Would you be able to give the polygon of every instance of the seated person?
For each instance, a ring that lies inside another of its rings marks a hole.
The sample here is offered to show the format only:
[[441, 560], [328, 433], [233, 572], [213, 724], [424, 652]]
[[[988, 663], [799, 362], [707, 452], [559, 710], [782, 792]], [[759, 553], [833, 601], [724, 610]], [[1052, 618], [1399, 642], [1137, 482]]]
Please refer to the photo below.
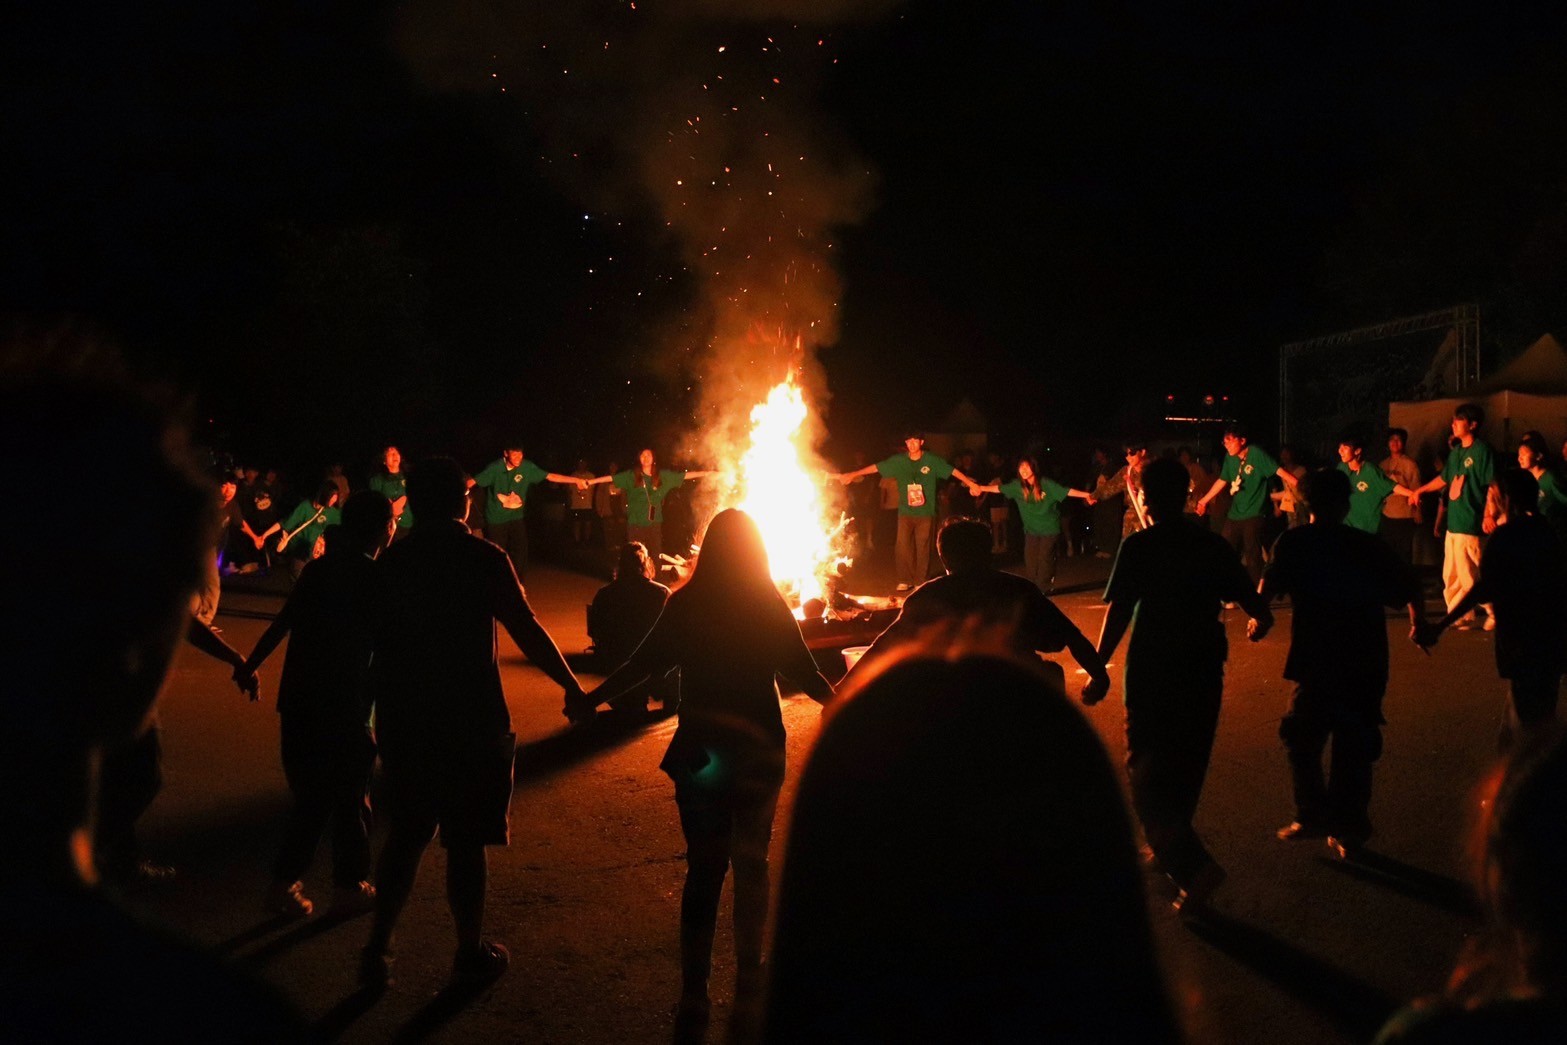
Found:
[[[588, 632], [595, 661], [593, 670], [607, 674], [624, 664], [658, 620], [671, 589], [651, 579], [656, 567], [642, 542], [632, 541], [621, 546], [615, 579], [597, 592], [587, 610]], [[673, 688], [660, 679], [650, 689], [615, 701], [616, 708], [640, 700], [644, 706], [650, 693], [657, 694], [666, 704]]]

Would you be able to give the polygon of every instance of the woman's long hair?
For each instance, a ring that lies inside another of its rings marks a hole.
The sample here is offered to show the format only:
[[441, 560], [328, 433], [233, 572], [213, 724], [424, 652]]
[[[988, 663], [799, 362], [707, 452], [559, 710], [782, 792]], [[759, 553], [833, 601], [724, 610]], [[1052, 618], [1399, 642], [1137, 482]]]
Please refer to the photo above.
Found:
[[660, 489], [662, 480], [660, 467], [655, 452], [650, 448], [644, 448], [652, 458], [650, 474], [643, 471], [641, 463], [641, 450], [634, 457], [636, 464], [633, 470], [635, 485], [655, 489]]
[[[1023, 490], [1024, 500], [1037, 501], [1043, 500], [1043, 494], [1038, 460], [1032, 456], [1024, 456], [1018, 460], [1018, 477]], [[1021, 466], [1025, 463], [1029, 466], [1032, 478], [1029, 482], [1022, 479]]]
[[747, 598], [755, 600], [783, 600], [770, 574], [768, 554], [759, 529], [752, 516], [739, 509], [725, 509], [712, 518], [706, 529], [691, 577], [681, 590], [688, 597], [711, 598]]

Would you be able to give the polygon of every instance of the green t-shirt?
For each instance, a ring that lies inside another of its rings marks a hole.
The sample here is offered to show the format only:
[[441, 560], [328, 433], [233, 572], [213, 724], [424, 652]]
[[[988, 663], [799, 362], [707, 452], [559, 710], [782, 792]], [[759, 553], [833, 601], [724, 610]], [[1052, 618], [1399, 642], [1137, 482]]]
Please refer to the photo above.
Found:
[[1477, 438], [1469, 447], [1459, 446], [1452, 448], [1441, 474], [1446, 484], [1447, 508], [1446, 517], [1448, 532], [1479, 536], [1483, 534], [1482, 522], [1488, 487], [1494, 478], [1495, 470], [1493, 450], [1485, 443]]
[[[394, 502], [398, 499], [406, 496], [406, 479], [404, 473], [393, 474], [382, 471], [370, 478], [369, 487], [372, 491], [377, 492]], [[405, 503], [403, 512], [397, 519], [397, 528], [402, 531], [413, 527], [413, 515]]]
[[615, 474], [611, 483], [626, 494], [626, 525], [646, 527], [661, 524], [663, 520], [662, 507], [665, 498], [685, 481], [687, 472], [660, 469], [657, 487], [652, 484], [651, 477], [643, 475], [639, 470], [627, 470]]
[[[547, 473], [531, 460], [524, 458], [516, 468], [507, 468], [502, 458], [492, 462], [475, 477], [475, 485], [486, 488], [489, 492], [485, 499], [485, 522], [495, 524], [503, 523], [523, 518], [525, 513], [527, 492], [531, 486], [546, 480]], [[498, 495], [514, 493], [522, 497], [523, 502], [518, 508], [508, 508], [500, 503]]]
[[1567, 493], [1556, 473], [1547, 467], [1537, 478], [1539, 489], [1539, 514], [1559, 529], [1567, 524]]
[[1377, 466], [1368, 462], [1363, 462], [1358, 472], [1351, 470], [1348, 464], [1341, 462], [1338, 467], [1339, 471], [1346, 475], [1350, 483], [1350, 498], [1349, 511], [1344, 523], [1354, 528], [1373, 534], [1379, 532], [1383, 503], [1393, 492], [1397, 484], [1383, 473]]
[[318, 510], [311, 501], [305, 500], [300, 503], [281, 525], [284, 534], [293, 534], [284, 550], [284, 554], [303, 559], [309, 559], [316, 541], [328, 526], [339, 524], [341, 519], [339, 510], [334, 506]]
[[878, 463], [876, 467], [879, 474], [897, 480], [899, 488], [898, 511], [899, 516], [935, 517], [936, 513], [936, 492], [938, 483], [952, 475], [952, 467], [944, 459], [925, 451], [916, 462], [905, 453], [894, 455]]
[[1238, 521], [1260, 517], [1269, 501], [1269, 480], [1275, 476], [1279, 468], [1278, 462], [1258, 446], [1247, 444], [1244, 458], [1232, 455], [1226, 457], [1219, 478], [1229, 483], [1232, 500], [1228, 515], [1229, 519]]
[[1060, 510], [1069, 493], [1068, 489], [1052, 480], [1042, 478], [1038, 481], [1043, 495], [1039, 499], [1025, 498], [1023, 485], [1019, 479], [1001, 485], [999, 492], [1017, 504], [1022, 520], [1025, 536], [1055, 536], [1061, 533]]

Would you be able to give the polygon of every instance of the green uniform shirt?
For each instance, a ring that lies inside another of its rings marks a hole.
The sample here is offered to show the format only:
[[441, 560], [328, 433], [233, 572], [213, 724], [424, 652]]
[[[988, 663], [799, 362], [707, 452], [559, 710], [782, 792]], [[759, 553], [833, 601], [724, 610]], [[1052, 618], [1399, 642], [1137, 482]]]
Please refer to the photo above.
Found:
[[1485, 443], [1477, 438], [1469, 447], [1459, 446], [1452, 448], [1442, 471], [1442, 478], [1446, 482], [1447, 530], [1452, 533], [1480, 536], [1483, 532], [1482, 522], [1487, 490], [1494, 477], [1495, 471], [1493, 450]]
[[1359, 472], [1351, 470], [1349, 465], [1341, 462], [1338, 468], [1350, 481], [1350, 496], [1349, 511], [1344, 523], [1354, 528], [1373, 534], [1379, 532], [1383, 503], [1393, 492], [1397, 484], [1383, 473], [1377, 466], [1368, 462], [1362, 462]]
[[951, 476], [953, 468], [944, 459], [925, 451], [916, 462], [905, 453], [894, 455], [878, 463], [876, 467], [879, 474], [896, 480], [899, 487], [898, 512], [899, 516], [935, 517], [936, 513], [936, 489], [939, 482]]
[[1560, 529], [1567, 524], [1567, 490], [1563, 489], [1561, 481], [1552, 469], [1546, 468], [1537, 479], [1539, 490], [1539, 513], [1548, 521]]
[[1040, 499], [1025, 498], [1023, 485], [1019, 479], [1002, 485], [999, 492], [1004, 496], [1017, 503], [1022, 520], [1025, 536], [1055, 536], [1061, 533], [1060, 518], [1061, 507], [1070, 493], [1067, 488], [1051, 480], [1042, 478], [1038, 481], [1042, 492]]
[[1260, 517], [1269, 501], [1269, 480], [1276, 475], [1280, 465], [1267, 452], [1254, 445], [1247, 444], [1244, 458], [1232, 455], [1226, 457], [1219, 478], [1229, 483], [1232, 500], [1227, 518], [1237, 521]]
[[[406, 496], [406, 479], [404, 473], [393, 474], [382, 471], [372, 477], [369, 483], [370, 489], [383, 495], [390, 501], [394, 502], [398, 499]], [[411, 528], [413, 524], [413, 515], [405, 503], [403, 512], [397, 519], [397, 529], [404, 530]]]
[[[524, 458], [516, 468], [507, 468], [503, 459], [494, 461], [475, 477], [475, 485], [486, 488], [489, 492], [485, 499], [485, 523], [502, 523], [524, 518], [528, 488], [546, 480], [547, 473], [531, 460]], [[508, 508], [499, 502], [498, 495], [511, 493], [521, 495], [523, 504], [516, 508]]]
[[284, 534], [293, 534], [284, 550], [284, 554], [309, 560], [316, 541], [328, 526], [340, 523], [340, 511], [335, 507], [330, 507], [318, 510], [311, 501], [305, 500], [300, 503], [281, 525]]
[[626, 494], [626, 521], [628, 526], [645, 527], [663, 523], [662, 506], [665, 498], [685, 481], [687, 472], [660, 469], [658, 487], [652, 486], [651, 477], [643, 475], [639, 470], [627, 470], [615, 474], [611, 483]]

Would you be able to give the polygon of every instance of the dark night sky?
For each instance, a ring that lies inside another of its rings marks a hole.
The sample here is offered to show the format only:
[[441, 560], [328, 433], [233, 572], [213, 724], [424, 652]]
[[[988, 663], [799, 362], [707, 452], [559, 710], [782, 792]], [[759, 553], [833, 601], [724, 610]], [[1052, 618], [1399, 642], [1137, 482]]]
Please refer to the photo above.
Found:
[[[846, 204], [800, 234], [801, 250], [823, 261], [837, 343], [823, 348], [835, 443], [878, 451], [898, 424], [933, 421], [966, 393], [1015, 441], [1135, 418], [1164, 391], [1226, 390], [1259, 419], [1270, 417], [1279, 342], [1472, 299], [1482, 302], [1490, 360], [1567, 326], [1567, 100], [1558, 69], [1567, 31], [1548, 5], [1265, 5], [1197, 15], [1179, 5], [754, 0], [751, 10], [858, 10], [862, 18], [801, 26], [795, 18], [715, 21], [700, 12], [741, 8], [696, 0], [525, 5], [427, 0], [401, 5], [266, 4], [41, 5], [5, 36], [4, 164], [10, 169], [0, 309], [26, 317], [77, 316], [104, 330], [147, 366], [187, 381], [240, 451], [283, 458], [366, 457], [383, 438], [480, 461], [511, 431], [550, 465], [612, 455], [700, 424], [701, 344], [711, 339], [711, 290], [681, 231], [637, 141], [681, 122], [659, 100], [690, 97], [722, 67], [727, 91], [787, 69], [769, 105], [813, 152], [815, 178], [840, 165]], [[692, 64], [730, 40], [736, 56]]]

